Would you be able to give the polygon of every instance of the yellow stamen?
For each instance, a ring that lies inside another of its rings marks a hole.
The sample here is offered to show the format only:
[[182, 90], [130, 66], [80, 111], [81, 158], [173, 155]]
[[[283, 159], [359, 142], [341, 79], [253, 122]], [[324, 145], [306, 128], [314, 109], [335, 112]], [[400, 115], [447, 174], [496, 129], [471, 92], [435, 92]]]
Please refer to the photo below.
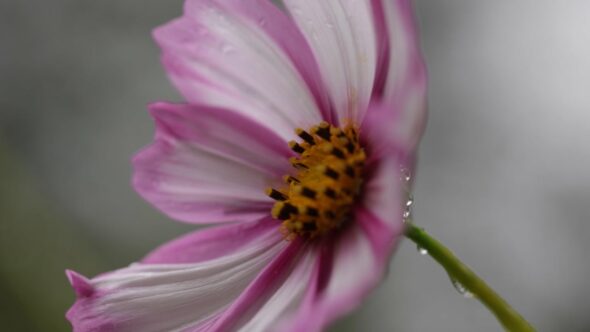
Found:
[[273, 207], [271, 213], [274, 218], [283, 221], [282, 228], [288, 238], [292, 238], [296, 236], [305, 236], [313, 238], [325, 234], [342, 226], [350, 217], [352, 206], [361, 189], [364, 163], [366, 158], [365, 152], [359, 143], [358, 131], [352, 124], [342, 128], [334, 127], [325, 121], [315, 126], [311, 127], [309, 131], [297, 128], [295, 132], [302, 140], [301, 142], [289, 141], [289, 147], [300, 156], [289, 159], [296, 171], [295, 175], [286, 175], [283, 179], [286, 187], [278, 189], [267, 188], [267, 195], [277, 201]]

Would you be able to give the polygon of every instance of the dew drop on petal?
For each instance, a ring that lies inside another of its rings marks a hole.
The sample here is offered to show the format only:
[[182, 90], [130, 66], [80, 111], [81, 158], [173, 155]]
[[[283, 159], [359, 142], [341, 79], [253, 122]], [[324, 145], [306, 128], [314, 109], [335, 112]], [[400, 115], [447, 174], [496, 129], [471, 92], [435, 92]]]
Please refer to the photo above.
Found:
[[411, 211], [407, 210], [405, 210], [402, 215], [403, 219], [404, 217], [404, 222], [408, 222], [407, 221], [411, 216]]
[[411, 174], [409, 170], [407, 168], [403, 167], [402, 166], [400, 170], [401, 176], [401, 180], [405, 181], [406, 183], [411, 181]]
[[413, 196], [410, 194], [407, 199], [406, 203], [406, 207], [408, 208], [412, 206], [414, 201]]
[[412, 207], [414, 203], [413, 195], [409, 194], [408, 193], [408, 197], [404, 206], [403, 215], [402, 213], [403, 221], [404, 223], [408, 222], [412, 215]]

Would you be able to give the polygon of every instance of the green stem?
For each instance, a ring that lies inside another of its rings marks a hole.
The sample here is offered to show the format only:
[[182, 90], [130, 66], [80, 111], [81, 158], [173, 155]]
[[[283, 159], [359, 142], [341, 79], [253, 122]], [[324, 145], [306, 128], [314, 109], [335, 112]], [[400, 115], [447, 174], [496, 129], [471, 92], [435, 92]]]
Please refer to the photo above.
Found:
[[449, 275], [451, 279], [459, 283], [468, 291], [483, 303], [498, 319], [506, 331], [515, 332], [527, 332], [536, 330], [529, 323], [467, 266], [463, 263], [447, 248], [441, 243], [432, 237], [422, 229], [409, 222], [405, 235], [423, 249], [444, 268]]

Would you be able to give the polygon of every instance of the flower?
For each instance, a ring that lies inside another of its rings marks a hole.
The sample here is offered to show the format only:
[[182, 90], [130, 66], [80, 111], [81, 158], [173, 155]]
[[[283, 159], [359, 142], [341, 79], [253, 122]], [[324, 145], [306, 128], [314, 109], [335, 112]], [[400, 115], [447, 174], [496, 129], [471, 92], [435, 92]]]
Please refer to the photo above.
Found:
[[399, 169], [412, 170], [424, 122], [426, 81], [409, 0], [344, 0], [340, 1], [286, 0], [281, 8], [265, 0], [186, 0], [183, 16], [155, 30], [155, 38], [163, 51], [162, 60], [171, 79], [186, 100], [186, 104], [156, 103], [149, 108], [156, 124], [155, 141], [134, 158], [134, 187], [143, 197], [172, 218], [194, 224], [222, 224], [193, 232], [158, 248], [136, 264], [89, 279], [73, 271], [66, 272], [78, 298], [67, 315], [76, 331], [260, 331], [265, 330], [316, 331], [355, 308], [384, 276], [391, 253], [404, 229], [402, 214], [408, 188]]

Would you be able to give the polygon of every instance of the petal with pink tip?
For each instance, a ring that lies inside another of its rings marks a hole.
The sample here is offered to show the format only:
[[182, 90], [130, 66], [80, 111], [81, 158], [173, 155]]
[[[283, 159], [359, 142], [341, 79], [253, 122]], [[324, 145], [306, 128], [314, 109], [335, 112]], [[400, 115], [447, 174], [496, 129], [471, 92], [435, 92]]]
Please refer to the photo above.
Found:
[[378, 159], [389, 154], [393, 154], [400, 155], [403, 163], [411, 164], [424, 130], [427, 116], [426, 94], [425, 85], [414, 88], [409, 87], [406, 94], [397, 99], [386, 101], [382, 99], [373, 101], [370, 106], [363, 123], [361, 127], [361, 133], [362, 139], [369, 148], [371, 152], [370, 159]]
[[413, 88], [426, 84], [426, 68], [423, 60], [417, 35], [418, 33], [414, 16], [411, 0], [381, 0], [387, 30], [388, 42], [390, 50], [389, 55], [387, 80], [384, 92], [387, 98], [395, 98], [410, 86]]
[[240, 115], [226, 110], [192, 106], [159, 103], [151, 106], [151, 112], [156, 122], [157, 131], [154, 143], [139, 153], [134, 159], [134, 186], [143, 197], [171, 217], [184, 221], [196, 223], [254, 220], [268, 214], [273, 201], [265, 195], [264, 191], [267, 187], [277, 185], [280, 177], [289, 171], [290, 165], [286, 161], [292, 152], [288, 150], [286, 143], [271, 131]]
[[325, 83], [340, 122], [351, 121], [361, 122], [371, 96], [377, 61], [377, 39], [371, 1], [351, 1], [284, 0], [285, 5], [310, 44], [317, 60]]
[[416, 147], [423, 132], [426, 119], [426, 102], [427, 84], [425, 64], [420, 49], [414, 17], [410, 0], [377, 0], [376, 5], [382, 8], [378, 21], [384, 21], [385, 32], [386, 37], [381, 46], [387, 47], [386, 56], [381, 71], [387, 73], [383, 80], [383, 87], [379, 87], [379, 92], [370, 108], [364, 125], [371, 134], [382, 142], [396, 149], [401, 149], [411, 153]]
[[[266, 227], [273, 220], [266, 220], [257, 225], [253, 225], [249, 228], [242, 228], [240, 232], [233, 231], [228, 227], [203, 230], [201, 235], [194, 235], [193, 240], [204, 240], [204, 248], [197, 248], [201, 242], [192, 244], [189, 249], [194, 256], [194, 262], [184, 258], [178, 260], [184, 263], [165, 264], [155, 263], [140, 263], [88, 280], [74, 273], [69, 273], [73, 286], [79, 288], [82, 281], [85, 289], [91, 287], [91, 292], [78, 292], [79, 299], [66, 315], [73, 325], [75, 331], [140, 331], [144, 332], [157, 331], [195, 331], [210, 326], [223, 313], [255, 283], [265, 281], [267, 285], [271, 284], [269, 268], [283, 266], [289, 268], [298, 256], [300, 245], [284, 241], [277, 227]], [[229, 250], [219, 247], [212, 248], [211, 243], [215, 237], [223, 243], [234, 242]], [[184, 242], [177, 249], [188, 246]], [[267, 296], [265, 290], [260, 296]], [[210, 248], [214, 253], [206, 253]], [[245, 318], [249, 313], [243, 312]], [[172, 262], [177, 261], [171, 256]], [[266, 279], [260, 280], [266, 275]]]
[[265, 125], [283, 138], [292, 138], [294, 128], [314, 125], [326, 117], [328, 108], [325, 95], [322, 91], [316, 63], [307, 44], [292, 22], [279, 10], [267, 1], [253, 1], [245, 3], [239, 0], [214, 1], [200, 0], [190, 0], [186, 2], [184, 16], [157, 29], [154, 35], [163, 52], [163, 61], [170, 77], [189, 103], [228, 108]]

